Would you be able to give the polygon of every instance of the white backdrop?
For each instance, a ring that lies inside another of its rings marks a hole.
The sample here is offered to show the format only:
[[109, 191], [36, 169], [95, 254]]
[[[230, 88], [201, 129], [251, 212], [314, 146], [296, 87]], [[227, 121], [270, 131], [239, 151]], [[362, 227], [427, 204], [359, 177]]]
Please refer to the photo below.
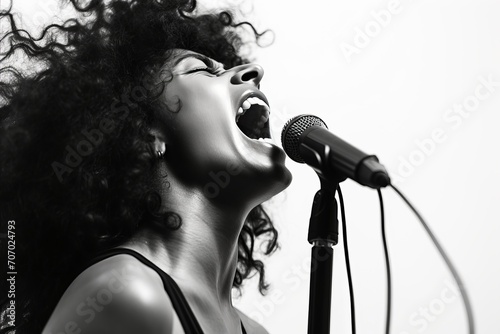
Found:
[[[418, 0], [284, 1], [256, 0], [238, 3], [244, 11], [253, 10], [249, 17], [260, 29], [269, 28], [275, 32], [275, 44], [257, 52], [257, 60], [266, 70], [261, 88], [271, 102], [273, 123], [276, 139], [284, 122], [295, 114], [312, 113], [321, 117], [335, 133], [368, 153], [375, 153], [391, 173], [393, 180], [421, 211], [461, 274], [471, 297], [478, 333], [500, 333], [497, 317], [500, 313], [499, 218], [498, 206], [500, 179], [500, 162], [497, 155], [500, 97], [500, 2], [489, 0], [444, 0], [440, 1]], [[391, 190], [384, 190], [388, 240], [393, 272], [393, 319], [391, 334], [467, 333], [465, 312], [451, 275], [416, 219]], [[280, 234], [281, 250], [266, 261], [268, 281], [273, 285], [266, 298], [256, 292], [255, 281], [246, 286], [243, 297], [234, 301], [237, 306], [264, 324], [271, 333], [306, 333], [308, 304], [310, 246], [307, 242], [307, 230], [312, 198], [320, 184], [311, 168], [287, 161], [295, 180], [286, 192], [274, 199], [274, 215]], [[347, 180], [342, 184], [347, 210], [349, 242], [356, 303], [358, 333], [383, 333], [385, 314], [385, 274], [377, 193]], [[342, 241], [335, 248], [332, 308], [332, 333], [350, 333], [349, 302]], [[43, 20], [57, 1], [51, 0], [25, 0], [16, 2], [16, 8], [35, 20]]]
[[[495, 202], [500, 199], [500, 160], [494, 152], [500, 140], [497, 128], [500, 124], [500, 40], [496, 37], [500, 31], [500, 3], [492, 1], [364, 1], [309, 1], [255, 1], [254, 13], [261, 28], [269, 27], [277, 33], [273, 47], [261, 50], [258, 61], [267, 69], [262, 88], [272, 102], [274, 116], [312, 113], [321, 117], [333, 132], [367, 152], [376, 154], [391, 173], [393, 180], [422, 212], [460, 272], [471, 297], [478, 333], [500, 333], [500, 325], [496, 317], [500, 311], [500, 275], [498, 238], [500, 218]], [[391, 190], [385, 190], [389, 250], [393, 269], [393, 318], [391, 334], [427, 333], [467, 333], [464, 307], [456, 292], [454, 281], [418, 222]], [[264, 323], [271, 333], [306, 333], [309, 283], [307, 230], [312, 198], [319, 185], [317, 178], [308, 167], [290, 161], [288, 165], [295, 178], [279, 211], [282, 250], [266, 263], [273, 289], [267, 298], [246, 294], [239, 305]], [[383, 333], [385, 314], [385, 278], [377, 196], [375, 191], [347, 181], [342, 184], [347, 208], [348, 237], [355, 291], [358, 333]], [[332, 333], [350, 333], [348, 289], [341, 242], [335, 249], [332, 307]]]

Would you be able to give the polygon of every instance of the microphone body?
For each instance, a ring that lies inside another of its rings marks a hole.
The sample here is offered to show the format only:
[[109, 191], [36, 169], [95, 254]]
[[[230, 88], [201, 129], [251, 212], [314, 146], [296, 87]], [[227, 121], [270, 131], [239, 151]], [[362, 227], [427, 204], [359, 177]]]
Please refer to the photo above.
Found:
[[390, 185], [390, 179], [386, 170], [378, 161], [378, 158], [374, 155], [368, 155], [335, 135], [329, 131], [326, 125], [320, 118], [310, 115], [300, 115], [289, 120], [283, 129], [282, 134], [282, 143], [286, 153], [291, 159], [300, 163], [305, 163], [312, 167], [318, 174], [322, 178], [329, 182], [339, 183], [347, 178], [350, 178], [363, 185], [376, 189]]

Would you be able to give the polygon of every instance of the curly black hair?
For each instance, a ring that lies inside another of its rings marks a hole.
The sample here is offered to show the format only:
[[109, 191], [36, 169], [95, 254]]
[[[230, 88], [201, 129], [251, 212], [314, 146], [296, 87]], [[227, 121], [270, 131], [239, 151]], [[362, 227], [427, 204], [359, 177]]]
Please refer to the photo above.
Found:
[[[237, 23], [230, 11], [198, 13], [195, 0], [86, 0], [69, 0], [78, 15], [60, 24], [50, 24], [43, 27], [38, 37], [17, 26], [11, 7], [0, 12], [0, 19], [11, 27], [1, 34], [0, 73], [0, 211], [3, 234], [10, 219], [16, 239], [16, 333], [40, 333], [67, 286], [84, 269], [84, 265], [99, 252], [122, 244], [141, 228], [151, 227], [174, 232], [182, 223], [182, 213], [160, 211], [161, 197], [147, 178], [157, 160], [152, 148], [150, 130], [165, 82], [154, 80], [175, 49], [185, 49], [203, 54], [222, 63], [228, 68], [248, 62], [244, 50], [248, 44], [258, 42], [262, 35], [247, 21]], [[239, 290], [244, 280], [254, 273], [259, 273], [259, 291], [263, 294], [267, 288], [262, 261], [255, 258], [254, 246], [259, 236], [265, 245], [264, 254], [269, 255], [277, 249], [277, 232], [265, 210], [259, 204], [248, 216], [239, 237], [238, 265], [232, 286]], [[8, 326], [7, 309], [10, 301], [2, 295], [1, 332], [15, 332]], [[26, 59], [19, 63], [19, 53]], [[7, 243], [2, 242], [5, 255]]]

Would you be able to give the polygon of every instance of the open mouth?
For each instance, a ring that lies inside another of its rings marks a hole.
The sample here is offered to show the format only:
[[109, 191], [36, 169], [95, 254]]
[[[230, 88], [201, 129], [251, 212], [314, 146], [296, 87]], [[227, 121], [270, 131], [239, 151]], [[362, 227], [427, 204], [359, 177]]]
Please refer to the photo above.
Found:
[[246, 99], [239, 108], [236, 115], [236, 123], [239, 129], [250, 139], [259, 140], [270, 139], [269, 117], [270, 113], [270, 109], [266, 102], [258, 97], [254, 96]]

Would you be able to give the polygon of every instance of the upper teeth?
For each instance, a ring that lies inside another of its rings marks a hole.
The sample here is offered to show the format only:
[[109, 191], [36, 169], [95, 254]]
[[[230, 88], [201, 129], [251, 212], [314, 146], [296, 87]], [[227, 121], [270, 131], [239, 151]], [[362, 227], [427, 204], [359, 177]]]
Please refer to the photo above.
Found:
[[247, 110], [251, 108], [252, 105], [260, 105], [265, 107], [267, 112], [269, 113], [269, 106], [264, 101], [257, 97], [249, 97], [243, 102], [241, 107], [238, 109], [237, 114], [236, 121], [238, 121], [239, 117], [243, 115]]
[[250, 101], [248, 100], [250, 99], [252, 98], [250, 98], [246, 100], [242, 103], [242, 109], [244, 110], [248, 110], [251, 106], [252, 105]]

